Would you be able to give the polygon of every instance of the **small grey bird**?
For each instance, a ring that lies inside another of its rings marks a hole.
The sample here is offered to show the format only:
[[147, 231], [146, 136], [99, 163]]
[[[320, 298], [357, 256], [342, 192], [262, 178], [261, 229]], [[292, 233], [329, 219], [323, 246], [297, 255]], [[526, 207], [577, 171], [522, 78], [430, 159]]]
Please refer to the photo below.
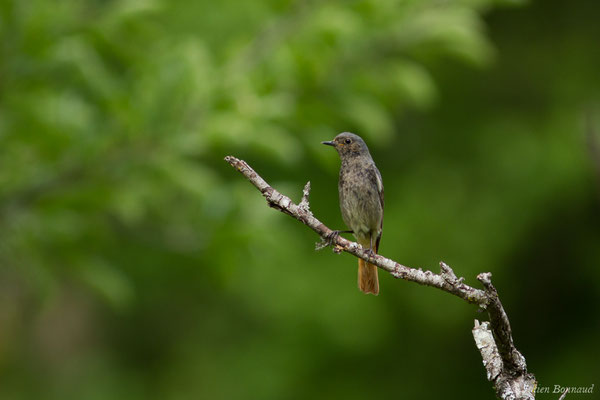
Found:
[[[341, 160], [338, 189], [341, 213], [345, 224], [350, 228], [358, 243], [372, 252], [377, 253], [381, 237], [384, 211], [384, 190], [381, 175], [374, 162], [364, 141], [357, 135], [347, 132], [338, 134], [332, 141], [321, 142], [323, 144], [333, 146], [337, 151]], [[371, 293], [375, 295], [379, 294], [379, 286], [376, 266], [359, 259], [358, 264], [358, 288], [365, 293]]]

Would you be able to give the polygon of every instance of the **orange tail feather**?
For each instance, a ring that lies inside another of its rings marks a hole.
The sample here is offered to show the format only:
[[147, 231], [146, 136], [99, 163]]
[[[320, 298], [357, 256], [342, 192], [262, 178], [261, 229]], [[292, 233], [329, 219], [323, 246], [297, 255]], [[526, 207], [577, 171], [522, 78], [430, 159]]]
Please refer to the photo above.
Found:
[[361, 291], [365, 293], [371, 293], [378, 296], [379, 290], [378, 275], [377, 268], [375, 265], [368, 263], [361, 259], [358, 259], [358, 286]]

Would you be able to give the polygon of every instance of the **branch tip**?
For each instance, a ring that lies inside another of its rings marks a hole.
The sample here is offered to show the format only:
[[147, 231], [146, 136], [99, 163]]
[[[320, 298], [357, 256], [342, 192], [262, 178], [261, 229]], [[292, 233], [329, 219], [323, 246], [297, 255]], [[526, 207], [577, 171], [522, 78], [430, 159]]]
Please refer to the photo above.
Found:
[[441, 274], [445, 281], [447, 282], [451, 285], [455, 287], [459, 286], [465, 278], [458, 278], [450, 266], [443, 262], [440, 262]]
[[569, 390], [568, 386], [563, 393], [559, 398], [558, 400], [563, 400], [565, 398], [569, 391]]
[[490, 284], [492, 275], [491, 272], [485, 272], [477, 275], [477, 279], [485, 285], [486, 284]]
[[443, 274], [447, 274], [451, 276], [456, 277], [452, 268], [445, 263], [444, 262], [440, 262], [440, 265], [441, 271]]
[[310, 209], [309, 198], [311, 187], [310, 181], [308, 181], [305, 185], [303, 191], [303, 193], [301, 201], [299, 205], [300, 208], [309, 213], [310, 213]]

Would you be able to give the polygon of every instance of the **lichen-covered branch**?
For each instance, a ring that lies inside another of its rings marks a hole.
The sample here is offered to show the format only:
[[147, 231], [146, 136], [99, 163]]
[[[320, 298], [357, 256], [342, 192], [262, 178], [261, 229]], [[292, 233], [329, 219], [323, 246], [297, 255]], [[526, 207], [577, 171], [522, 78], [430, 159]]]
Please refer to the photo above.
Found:
[[393, 277], [437, 288], [458, 297], [487, 311], [491, 321], [480, 324], [477, 320], [473, 331], [473, 335], [487, 371], [487, 378], [494, 386], [497, 396], [504, 400], [534, 399], [536, 382], [534, 375], [527, 372], [525, 359], [514, 346], [510, 324], [491, 279], [491, 273], [480, 273], [477, 278], [484, 286], [483, 290], [472, 287], [464, 283], [462, 278], [457, 277], [452, 269], [444, 263], [440, 263], [441, 270], [439, 274], [426, 270], [411, 268], [377, 254], [373, 255], [357, 243], [346, 239], [338, 235], [332, 235], [333, 231], [313, 216], [309, 206], [310, 182], [306, 184], [300, 204], [296, 204], [288, 197], [274, 189], [244, 161], [228, 155], [225, 160], [246, 177], [264, 196], [269, 206], [293, 217], [306, 225], [318, 234], [325, 245], [332, 245], [335, 252], [346, 252], [363, 259], [390, 273]]
[[[499, 341], [496, 336], [490, 328], [490, 322], [486, 321], [482, 323], [475, 319], [475, 325], [472, 332], [476, 345], [482, 357], [488, 380], [493, 384], [498, 397], [504, 400], [513, 399], [535, 399], [535, 388], [537, 383], [534, 376], [525, 370], [519, 374], [513, 367], [512, 371], [499, 352], [498, 345]], [[525, 361], [523, 357], [523, 362], [522, 367], [525, 368]]]

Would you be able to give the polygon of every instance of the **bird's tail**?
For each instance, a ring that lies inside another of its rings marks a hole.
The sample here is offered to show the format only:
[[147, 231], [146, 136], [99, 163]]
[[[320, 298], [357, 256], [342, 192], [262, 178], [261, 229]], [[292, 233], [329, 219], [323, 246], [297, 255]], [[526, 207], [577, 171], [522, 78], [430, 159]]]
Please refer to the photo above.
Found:
[[377, 267], [361, 259], [358, 259], [358, 286], [361, 291], [365, 293], [371, 293], [378, 296], [379, 291], [379, 287]]

